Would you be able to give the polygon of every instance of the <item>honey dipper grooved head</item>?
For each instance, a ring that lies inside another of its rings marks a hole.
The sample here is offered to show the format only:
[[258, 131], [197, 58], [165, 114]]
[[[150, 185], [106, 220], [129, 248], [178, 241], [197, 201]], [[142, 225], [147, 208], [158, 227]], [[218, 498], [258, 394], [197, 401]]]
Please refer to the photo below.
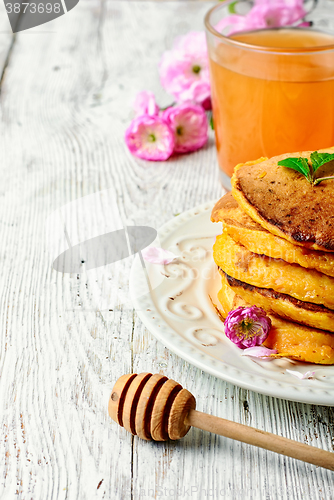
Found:
[[142, 373], [124, 375], [118, 379], [113, 388], [109, 401], [108, 409], [110, 417], [133, 434], [143, 439], [161, 441], [169, 439], [175, 440], [184, 436], [191, 427], [183, 421], [191, 409], [195, 409], [196, 403], [193, 395], [176, 382], [160, 374]]

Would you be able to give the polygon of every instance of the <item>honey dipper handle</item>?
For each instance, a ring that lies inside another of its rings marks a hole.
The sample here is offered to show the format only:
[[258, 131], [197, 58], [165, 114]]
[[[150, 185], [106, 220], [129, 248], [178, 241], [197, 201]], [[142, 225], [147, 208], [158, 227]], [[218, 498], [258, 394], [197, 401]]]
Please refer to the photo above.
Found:
[[334, 471], [334, 453], [295, 441], [241, 424], [207, 414], [194, 410], [190, 410], [185, 420], [185, 423], [203, 430], [207, 431], [249, 444], [259, 447], [287, 456], [329, 469]]

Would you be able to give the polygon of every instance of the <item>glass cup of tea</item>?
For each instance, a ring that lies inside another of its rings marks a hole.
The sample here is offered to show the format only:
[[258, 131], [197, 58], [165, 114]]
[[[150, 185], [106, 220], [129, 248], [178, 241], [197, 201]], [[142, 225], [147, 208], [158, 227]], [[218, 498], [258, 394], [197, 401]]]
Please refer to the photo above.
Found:
[[226, 36], [218, 31], [220, 20], [228, 14], [228, 7], [234, 0], [214, 6], [206, 15], [205, 22], [210, 66], [213, 118], [221, 182], [226, 189], [231, 189], [230, 178], [236, 165], [263, 157], [270, 157], [289, 152], [313, 151], [334, 145], [334, 2], [329, 1], [321, 3], [306, 17], [312, 26], [302, 27], [286, 27], [239, 32]]

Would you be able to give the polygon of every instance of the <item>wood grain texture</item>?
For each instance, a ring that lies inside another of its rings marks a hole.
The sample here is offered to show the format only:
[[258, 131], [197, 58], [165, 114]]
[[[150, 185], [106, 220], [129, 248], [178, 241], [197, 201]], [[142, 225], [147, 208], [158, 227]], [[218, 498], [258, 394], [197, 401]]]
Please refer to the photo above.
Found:
[[[147, 89], [154, 91], [160, 104], [165, 105], [171, 101], [161, 88], [156, 67], [162, 52], [170, 47], [175, 36], [202, 27], [202, 20], [209, 4], [198, 2], [136, 2], [83, 0], [68, 14], [44, 26], [17, 34], [13, 46], [7, 23], [0, 35], [0, 67], [7, 66], [1, 83], [0, 196], [1, 263], [0, 418], [1, 426], [0, 499], [19, 500], [180, 498], [287, 499], [328, 499], [334, 496], [333, 473], [194, 429], [179, 442], [159, 443], [140, 441], [115, 424], [108, 416], [108, 398], [116, 378], [125, 373], [146, 371], [163, 374], [179, 382], [196, 397], [197, 409], [330, 450], [333, 446], [334, 422], [332, 409], [278, 400], [235, 387], [200, 371], [164, 348], [144, 327], [127, 301], [130, 260], [125, 260], [117, 269], [109, 266], [87, 280], [81, 275], [63, 275], [53, 270], [45, 234], [46, 219], [51, 212], [82, 196], [109, 189], [117, 199], [123, 220], [158, 227], [177, 213], [221, 196], [213, 137], [204, 149], [191, 155], [175, 157], [166, 163], [147, 163], [131, 156], [124, 145], [123, 133], [132, 115], [131, 103], [137, 91]], [[114, 307], [100, 309], [99, 302], [108, 284]]]

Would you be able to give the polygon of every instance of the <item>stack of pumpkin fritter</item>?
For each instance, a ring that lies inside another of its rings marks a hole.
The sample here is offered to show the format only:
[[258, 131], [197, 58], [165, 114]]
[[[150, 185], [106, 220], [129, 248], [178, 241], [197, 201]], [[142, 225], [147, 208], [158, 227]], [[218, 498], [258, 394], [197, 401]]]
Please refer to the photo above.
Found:
[[[264, 346], [277, 350], [279, 355], [318, 364], [334, 364], [334, 180], [326, 180], [315, 186], [311, 185], [303, 175], [291, 169], [280, 166], [276, 163], [284, 158], [301, 156], [310, 158], [311, 152], [280, 155], [269, 160], [265, 158], [237, 166], [232, 177], [232, 191], [219, 200], [212, 212], [212, 222], [223, 222], [223, 234], [217, 237], [214, 247], [214, 258], [222, 277], [222, 288], [218, 294], [222, 314], [225, 318], [229, 311], [239, 306], [256, 305], [266, 310], [272, 321], [272, 327]], [[334, 147], [321, 151], [333, 153]]]

